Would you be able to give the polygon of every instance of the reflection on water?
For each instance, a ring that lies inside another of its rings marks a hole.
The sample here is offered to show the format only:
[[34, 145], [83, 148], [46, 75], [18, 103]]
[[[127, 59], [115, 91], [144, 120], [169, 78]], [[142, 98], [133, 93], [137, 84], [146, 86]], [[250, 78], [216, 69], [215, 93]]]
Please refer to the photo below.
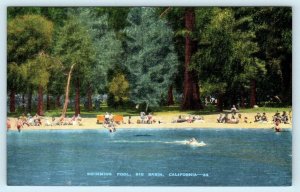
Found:
[[[260, 130], [254, 129], [160, 129], [120, 129], [112, 134], [105, 130], [65, 130], [37, 131], [9, 132], [7, 137], [8, 171], [8, 185], [96, 185], [163, 186], [174, 186], [178, 185], [185, 186], [266, 186], [291, 185], [291, 164], [292, 159], [291, 140], [291, 132], [286, 132], [275, 134], [272, 130], [264, 129]], [[189, 145], [189, 140], [192, 136], [200, 142], [195, 145]]]

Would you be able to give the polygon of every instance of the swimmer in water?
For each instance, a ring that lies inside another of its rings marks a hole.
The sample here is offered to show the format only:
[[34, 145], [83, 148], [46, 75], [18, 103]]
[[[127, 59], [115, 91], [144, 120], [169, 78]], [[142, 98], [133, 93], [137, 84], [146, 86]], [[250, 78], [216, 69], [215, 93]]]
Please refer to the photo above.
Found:
[[108, 129], [109, 129], [109, 131], [110, 133], [115, 132], [116, 132], [116, 130], [115, 126], [113, 122], [110, 122], [106, 127], [105, 123], [103, 126]]
[[194, 137], [190, 139], [187, 143], [188, 144], [198, 144], [198, 142]]
[[280, 132], [281, 130], [279, 124], [280, 126], [280, 122], [278, 119], [275, 123], [274, 130], [275, 128], [275, 132]]

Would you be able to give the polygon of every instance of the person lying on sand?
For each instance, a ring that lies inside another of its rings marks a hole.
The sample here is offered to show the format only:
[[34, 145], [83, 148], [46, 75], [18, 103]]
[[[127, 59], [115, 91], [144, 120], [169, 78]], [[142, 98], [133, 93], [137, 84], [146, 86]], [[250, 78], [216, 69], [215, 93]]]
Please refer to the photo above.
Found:
[[180, 115], [179, 114], [177, 121], [176, 119], [176, 123], [179, 123], [186, 122], [186, 119], [184, 118]]
[[235, 124], [239, 123], [239, 119], [237, 118], [232, 114], [232, 117], [225, 122], [231, 124]]
[[193, 117], [194, 122], [199, 123], [205, 123], [204, 118], [205, 117], [197, 115]]

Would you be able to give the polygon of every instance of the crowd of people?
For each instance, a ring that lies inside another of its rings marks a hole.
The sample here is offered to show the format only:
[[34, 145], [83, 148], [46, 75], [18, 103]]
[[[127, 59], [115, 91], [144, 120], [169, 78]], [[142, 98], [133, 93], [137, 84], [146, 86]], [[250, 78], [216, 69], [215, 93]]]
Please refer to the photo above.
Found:
[[[265, 112], [262, 113], [262, 114], [258, 112], [254, 117], [253, 122], [260, 123], [270, 123], [274, 124], [275, 131], [280, 131], [280, 125], [281, 123], [288, 124], [291, 118], [291, 115], [286, 113], [286, 111], [283, 111], [281, 115], [280, 114], [278, 111], [272, 116], [272, 121], [269, 121], [269, 120]], [[220, 123], [232, 123], [236, 124], [240, 122], [242, 122], [242, 114], [240, 113], [238, 113], [238, 111], [234, 105], [233, 106], [229, 113], [220, 113], [218, 119], [217, 117], [217, 122]], [[243, 122], [246, 123], [252, 123], [251, 119], [250, 122], [247, 116], [245, 116]], [[236, 116], [237, 113], [237, 118]]]
[[82, 119], [80, 115], [81, 114], [76, 115], [78, 116], [74, 115], [71, 117], [66, 117], [66, 118], [62, 116], [57, 118], [53, 117], [52, 117], [51, 121], [47, 118], [45, 118], [45, 125], [47, 126], [64, 125], [82, 125]]
[[[270, 123], [274, 124], [274, 128], [276, 131], [280, 131], [280, 123], [289, 124], [291, 120], [291, 111], [288, 115], [284, 110], [281, 115], [278, 111], [269, 119], [265, 112], [261, 113], [258, 112], [252, 119], [248, 118], [246, 115], [242, 116], [242, 115], [234, 105], [233, 105], [230, 111], [229, 110], [219, 114], [217, 118], [217, 123], [237, 124], [241, 122], [246, 123]], [[49, 126], [72, 125], [82, 125], [82, 119], [80, 115], [69, 117], [62, 116], [57, 118], [53, 117], [51, 119], [47, 117], [43, 117], [36, 114], [34, 116], [22, 114], [21, 116], [17, 118], [15, 122], [15, 126], [19, 131], [26, 126]], [[204, 117], [199, 115], [179, 115], [178, 117], [171, 120], [171, 123], [205, 123]], [[121, 121], [115, 120], [113, 114], [106, 112], [104, 116], [104, 127], [108, 128], [110, 132], [116, 132], [116, 124], [126, 124], [122, 115]], [[147, 124], [164, 123], [161, 119], [157, 120], [151, 113], [146, 114], [145, 112], [141, 112], [140, 115], [136, 121], [137, 124]], [[12, 128], [12, 122], [8, 117], [7, 122], [7, 129]], [[130, 115], [129, 114], [127, 124], [134, 124]]]
[[[21, 116], [16, 119], [15, 124], [15, 125], [19, 132], [20, 132], [22, 128], [26, 127], [35, 126], [48, 126], [67, 125], [81, 125], [82, 123], [82, 119], [80, 115], [79, 113], [76, 117], [75, 115], [72, 117], [66, 117], [62, 116], [58, 118], [52, 117], [51, 121], [47, 118], [40, 116], [37, 114], [36, 114], [33, 116], [32, 117], [30, 113], [27, 114], [27, 116], [23, 113]], [[8, 117], [7, 122], [7, 129], [8, 131], [11, 127], [12, 129], [12, 123], [10, 119]]]

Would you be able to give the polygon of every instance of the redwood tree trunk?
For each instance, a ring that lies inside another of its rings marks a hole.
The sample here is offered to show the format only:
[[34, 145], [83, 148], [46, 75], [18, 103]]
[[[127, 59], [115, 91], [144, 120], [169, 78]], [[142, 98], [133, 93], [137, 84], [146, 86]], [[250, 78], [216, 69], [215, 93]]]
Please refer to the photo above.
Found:
[[55, 104], [58, 109], [61, 105], [60, 100], [60, 95], [57, 95], [56, 98]]
[[32, 99], [33, 89], [31, 85], [29, 88], [29, 89], [27, 97], [28, 97], [27, 100], [28, 98], [27, 103], [27, 111], [30, 113], [32, 110]]
[[184, 76], [184, 83], [183, 98], [182, 109], [186, 110], [191, 109], [199, 109], [203, 108], [200, 101], [199, 88], [198, 82], [196, 77], [193, 72], [189, 70], [189, 66], [191, 62], [192, 50], [194, 48], [190, 33], [192, 32], [195, 26], [195, 12], [194, 8], [186, 8], [185, 13], [185, 26], [188, 31], [186, 34], [185, 39], [185, 55]]
[[50, 96], [51, 95], [47, 94], [46, 107], [47, 110], [50, 110], [50, 105], [51, 101]]
[[16, 111], [15, 104], [15, 90], [11, 90], [10, 93], [10, 112], [15, 112]]
[[243, 95], [241, 97], [241, 108], [245, 108], [245, 99]]
[[43, 88], [40, 84], [39, 86], [38, 91], [38, 99], [37, 114], [39, 115], [43, 115]]
[[75, 90], [76, 88], [75, 95], [76, 93], [75, 98], [75, 115], [76, 117], [79, 113], [80, 115], [80, 85], [79, 78], [77, 78], [76, 81], [76, 85], [74, 86], [76, 86]]
[[256, 82], [257, 81], [253, 80], [251, 82], [251, 86], [250, 90], [251, 88], [250, 92], [251, 90], [250, 97], [250, 107], [254, 107], [255, 104], [256, 106]]
[[218, 97], [217, 104], [219, 111], [223, 111], [223, 96], [221, 93]]
[[170, 105], [174, 105], [173, 92], [173, 87], [172, 84], [169, 88], [168, 93], [167, 105], [170, 106]]
[[23, 92], [22, 97], [22, 111], [25, 112], [26, 108], [25, 99], [25, 95]]
[[92, 109], [92, 88], [89, 86], [87, 94], [88, 107], [88, 111], [91, 111]]

